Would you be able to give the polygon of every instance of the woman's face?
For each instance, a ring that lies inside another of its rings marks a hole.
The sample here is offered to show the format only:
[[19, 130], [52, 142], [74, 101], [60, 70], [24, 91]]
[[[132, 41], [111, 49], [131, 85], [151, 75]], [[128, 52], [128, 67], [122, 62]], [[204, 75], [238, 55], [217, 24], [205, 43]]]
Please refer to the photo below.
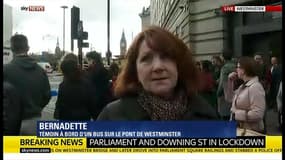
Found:
[[242, 79], [243, 79], [244, 73], [244, 68], [243, 70], [238, 62], [237, 67], [237, 73], [239, 78]]
[[177, 67], [176, 63], [169, 56], [164, 53], [157, 52], [148, 47], [148, 46], [144, 39], [139, 49], [139, 53], [136, 62], [138, 80], [146, 91], [158, 96], [167, 98], [172, 96], [177, 83], [178, 76]]

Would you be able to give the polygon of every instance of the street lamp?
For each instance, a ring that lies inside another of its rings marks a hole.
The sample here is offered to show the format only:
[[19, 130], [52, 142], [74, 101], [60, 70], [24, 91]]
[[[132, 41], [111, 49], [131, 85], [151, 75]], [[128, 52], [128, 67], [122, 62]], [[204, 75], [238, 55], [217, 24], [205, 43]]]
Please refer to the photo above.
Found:
[[110, 50], [110, 0], [107, 0], [107, 51], [106, 56], [107, 60], [107, 64], [110, 65], [110, 60], [112, 56], [112, 54]]
[[63, 55], [65, 55], [65, 9], [69, 7], [65, 6], [61, 6], [62, 9], [63, 7]]

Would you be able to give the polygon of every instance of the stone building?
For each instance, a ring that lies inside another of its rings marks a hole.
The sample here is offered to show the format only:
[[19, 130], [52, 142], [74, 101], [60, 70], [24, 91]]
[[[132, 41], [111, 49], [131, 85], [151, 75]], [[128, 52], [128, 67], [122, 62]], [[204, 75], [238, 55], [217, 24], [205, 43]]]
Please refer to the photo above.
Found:
[[12, 7], [6, 4], [4, 4], [3, 9], [3, 46], [5, 47], [9, 47], [10, 45], [10, 39], [12, 35], [13, 24], [12, 13]]
[[12, 7], [6, 4], [4, 4], [3, 9], [3, 64], [7, 64], [8, 63], [13, 59], [13, 54], [10, 48], [10, 39], [12, 35], [13, 24]]
[[262, 52], [266, 55], [274, 55], [281, 56], [282, 30], [282, 12], [260, 12], [256, 13], [240, 12], [241, 13], [233, 12], [222, 12], [221, 7], [227, 5], [262, 5], [278, 5], [282, 4], [281, 0], [178, 0], [150, 0], [150, 23], [153, 25], [157, 25], [166, 28], [178, 36], [190, 47], [197, 59], [210, 59], [211, 56], [220, 54], [223, 50], [231, 50], [236, 58], [243, 55], [251, 56], [258, 51]]
[[143, 7], [142, 13], [139, 14], [140, 18], [141, 18], [142, 26], [142, 30], [143, 30], [148, 26], [150, 25], [150, 7], [147, 8]]

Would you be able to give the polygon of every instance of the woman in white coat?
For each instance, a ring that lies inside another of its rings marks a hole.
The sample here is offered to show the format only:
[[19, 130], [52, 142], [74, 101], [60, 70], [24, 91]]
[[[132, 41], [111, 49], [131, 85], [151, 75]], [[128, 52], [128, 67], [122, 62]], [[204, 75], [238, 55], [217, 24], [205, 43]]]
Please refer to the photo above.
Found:
[[263, 120], [266, 106], [265, 97], [265, 92], [261, 84], [258, 79], [256, 69], [256, 62], [252, 58], [248, 57], [241, 57], [237, 64], [237, 77], [243, 80], [245, 82], [235, 91], [235, 95], [233, 99], [231, 110], [232, 118], [237, 121], [239, 126], [242, 128], [250, 129], [259, 132], [264, 133], [265, 124]]

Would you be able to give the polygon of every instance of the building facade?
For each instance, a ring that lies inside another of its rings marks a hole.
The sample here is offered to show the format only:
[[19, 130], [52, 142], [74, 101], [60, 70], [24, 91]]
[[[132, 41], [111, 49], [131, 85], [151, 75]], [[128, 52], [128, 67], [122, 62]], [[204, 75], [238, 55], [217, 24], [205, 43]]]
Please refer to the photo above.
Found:
[[9, 47], [10, 45], [10, 39], [12, 35], [13, 24], [12, 13], [12, 7], [6, 4], [4, 4], [3, 13], [4, 14], [3, 17], [4, 26], [3, 29], [3, 42], [5, 47]]
[[141, 22], [142, 28], [141, 29], [143, 30], [150, 25], [150, 7], [147, 8], [143, 7], [142, 13], [139, 14], [139, 15], [141, 19], [141, 20], [142, 24]]
[[276, 55], [281, 56], [281, 50], [282, 16], [282, 12], [278, 12], [240, 13], [223, 13], [220, 7], [227, 5], [275, 5], [282, 4], [281, 0], [198, 0], [170, 0], [166, 1], [162, 0], [151, 0], [150, 5], [150, 20], [152, 25], [158, 25], [171, 31], [184, 41], [191, 50], [198, 60], [207, 59], [214, 55], [220, 55], [223, 50], [230, 50], [235, 57], [246, 55], [250, 56], [254, 54], [254, 52], [260, 51], [267, 55]]
[[10, 62], [13, 58], [13, 56], [10, 47], [10, 39], [12, 35], [13, 24], [12, 13], [12, 7], [6, 4], [4, 4], [3, 11], [3, 64], [6, 64]]

